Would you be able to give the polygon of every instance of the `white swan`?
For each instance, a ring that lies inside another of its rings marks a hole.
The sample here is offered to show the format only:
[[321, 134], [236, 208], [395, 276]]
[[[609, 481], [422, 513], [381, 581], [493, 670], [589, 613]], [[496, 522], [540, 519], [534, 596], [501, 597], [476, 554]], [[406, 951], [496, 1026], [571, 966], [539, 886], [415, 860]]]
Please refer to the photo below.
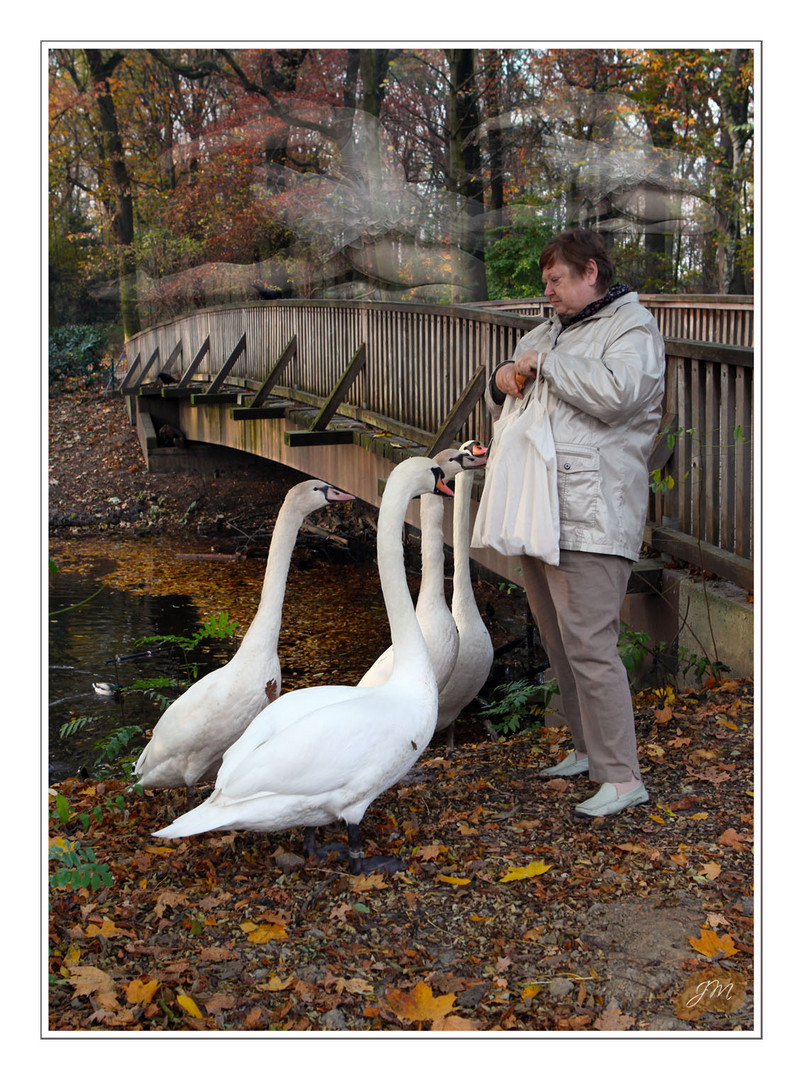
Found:
[[195, 783], [217, 771], [224, 753], [268, 702], [279, 696], [281, 689], [281, 669], [277, 651], [282, 608], [291, 558], [299, 529], [307, 514], [330, 503], [351, 500], [355, 497], [319, 480], [311, 479], [294, 486], [287, 493], [274, 526], [258, 609], [236, 653], [228, 663], [204, 676], [168, 707], [155, 726], [150, 740], [134, 766], [137, 782], [144, 788], [186, 787], [188, 799], [193, 796]]
[[415, 615], [405, 576], [402, 536], [406, 510], [411, 497], [435, 489], [451, 496], [440, 468], [429, 458], [415, 457], [398, 464], [389, 477], [380, 508], [377, 541], [381, 585], [390, 623], [396, 663], [388, 681], [379, 687], [328, 686], [306, 688], [287, 693], [266, 707], [225, 754], [212, 796], [154, 835], [170, 839], [211, 830], [244, 829], [270, 832], [305, 826], [305, 852], [314, 853], [314, 828], [342, 819], [348, 826], [350, 872], [357, 873], [374, 868], [376, 861], [362, 858], [359, 824], [370, 802], [405, 775], [425, 749], [434, 731], [437, 714], [437, 687], [430, 657]]
[[[444, 689], [457, 661], [459, 647], [458, 632], [453, 615], [446, 602], [444, 590], [444, 547], [443, 526], [444, 504], [439, 495], [423, 494], [420, 502], [422, 574], [420, 587], [415, 609], [417, 618], [430, 652], [439, 691]], [[434, 456], [434, 460], [442, 468], [446, 480], [483, 466], [487, 463], [487, 448], [471, 439], [456, 450], [445, 450]], [[379, 686], [388, 679], [393, 666], [393, 650], [392, 645], [378, 657], [359, 682], [359, 686]]]
[[458, 655], [447, 684], [439, 693], [439, 706], [436, 730], [448, 730], [448, 746], [453, 746], [455, 721], [464, 707], [471, 702], [487, 680], [493, 662], [494, 650], [490, 635], [478, 610], [471, 580], [469, 551], [470, 509], [471, 492], [474, 476], [473, 472], [460, 472], [455, 481], [455, 497], [453, 507], [453, 537], [454, 571], [452, 605], [451, 612], [457, 628], [459, 642]]

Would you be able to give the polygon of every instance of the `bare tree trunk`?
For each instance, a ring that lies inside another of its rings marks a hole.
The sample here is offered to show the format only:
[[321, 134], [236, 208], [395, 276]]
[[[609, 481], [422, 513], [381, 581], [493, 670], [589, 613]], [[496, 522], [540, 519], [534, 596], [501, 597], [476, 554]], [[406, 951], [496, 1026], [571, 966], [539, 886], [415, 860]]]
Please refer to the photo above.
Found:
[[745, 151], [752, 134], [752, 127], [749, 122], [750, 88], [743, 76], [750, 59], [750, 49], [732, 49], [729, 53], [728, 62], [723, 73], [721, 99], [727, 168], [720, 171], [719, 180], [719, 210], [723, 236], [718, 254], [721, 268], [721, 292], [740, 295], [749, 291], [744, 267], [738, 260], [742, 240], [741, 227], [741, 200], [744, 188], [746, 164]]
[[479, 138], [479, 111], [475, 79], [474, 49], [447, 49], [446, 54], [450, 71], [450, 87], [448, 117], [449, 170], [448, 187], [459, 196], [457, 209], [458, 233], [457, 247], [468, 256], [468, 260], [459, 260], [460, 278], [458, 284], [467, 288], [469, 300], [487, 300], [487, 284], [484, 259], [483, 187]]
[[132, 245], [134, 237], [134, 215], [132, 191], [109, 78], [115, 68], [124, 58], [124, 53], [116, 52], [104, 60], [100, 50], [86, 49], [85, 53], [97, 106], [103, 140], [104, 154], [110, 173], [110, 200], [112, 233], [117, 250], [121, 308], [124, 334], [127, 339], [137, 333], [140, 327], [137, 305], [136, 261]]

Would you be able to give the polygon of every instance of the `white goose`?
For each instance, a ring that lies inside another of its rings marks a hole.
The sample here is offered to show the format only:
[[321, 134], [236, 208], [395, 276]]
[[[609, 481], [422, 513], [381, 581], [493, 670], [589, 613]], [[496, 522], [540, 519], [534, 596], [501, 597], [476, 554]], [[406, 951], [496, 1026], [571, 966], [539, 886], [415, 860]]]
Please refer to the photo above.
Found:
[[395, 661], [391, 677], [379, 687], [329, 686], [313, 687], [289, 692], [266, 707], [225, 755], [211, 797], [154, 835], [169, 839], [219, 829], [245, 829], [269, 832], [305, 827], [305, 853], [315, 853], [314, 829], [340, 819], [348, 824], [349, 868], [353, 874], [373, 869], [379, 861], [396, 868], [396, 860], [364, 860], [359, 825], [370, 803], [407, 773], [424, 750], [434, 732], [437, 715], [437, 686], [428, 650], [415, 615], [405, 576], [402, 536], [407, 503], [416, 495], [437, 490], [452, 496], [441, 471], [432, 459], [417, 457], [405, 460], [391, 472], [381, 504], [377, 537], [378, 558], [382, 590], [390, 622]]
[[448, 730], [448, 746], [453, 746], [455, 721], [464, 707], [471, 702], [487, 680], [493, 662], [494, 650], [491, 638], [478, 610], [471, 580], [469, 551], [470, 503], [474, 474], [468, 471], [459, 473], [455, 481], [455, 496], [453, 508], [453, 536], [454, 570], [452, 606], [451, 611], [457, 628], [459, 643], [458, 656], [447, 683], [439, 695], [439, 707], [436, 731]]
[[[443, 526], [444, 504], [438, 495], [424, 494], [420, 500], [422, 573], [420, 587], [415, 609], [417, 618], [430, 652], [439, 691], [443, 690], [450, 677], [458, 657], [459, 643], [455, 620], [446, 602], [444, 590], [444, 547]], [[487, 459], [487, 448], [471, 439], [456, 450], [445, 450], [434, 456], [434, 460], [441, 468], [447, 481], [466, 472], [471, 476], [472, 470], [485, 466]], [[377, 686], [387, 681], [393, 666], [393, 650], [392, 645], [378, 657], [359, 682], [359, 686]]]
[[137, 781], [143, 788], [169, 788], [185, 786], [189, 800], [199, 780], [216, 773], [224, 753], [268, 702], [279, 696], [281, 689], [281, 668], [277, 652], [283, 602], [291, 558], [298, 532], [304, 519], [309, 513], [330, 503], [352, 500], [353, 496], [317, 479], [311, 479], [294, 486], [287, 493], [274, 526], [258, 609], [236, 653], [228, 663], [204, 676], [168, 707], [155, 726], [151, 738], [133, 768]]

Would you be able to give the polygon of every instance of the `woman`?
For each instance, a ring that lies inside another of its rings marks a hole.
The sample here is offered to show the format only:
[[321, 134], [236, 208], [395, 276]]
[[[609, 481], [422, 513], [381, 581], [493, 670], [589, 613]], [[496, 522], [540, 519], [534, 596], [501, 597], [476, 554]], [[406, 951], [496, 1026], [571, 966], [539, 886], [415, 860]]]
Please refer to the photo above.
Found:
[[555, 236], [539, 257], [546, 294], [555, 315], [520, 339], [513, 358], [495, 368], [485, 397], [495, 418], [533, 389], [540, 354], [541, 373], [548, 386], [548, 409], [557, 451], [560, 518], [560, 564], [556, 567], [524, 555], [521, 562], [527, 597], [560, 691], [559, 709], [572, 734], [573, 750], [562, 761], [539, 774], [550, 777], [588, 774], [600, 789], [574, 809], [588, 818], [609, 815], [649, 800], [639, 769], [631, 695], [627, 675], [617, 650], [621, 610], [633, 564], [639, 555], [648, 501], [648, 459], [661, 418], [664, 389], [664, 344], [654, 320], [627, 285], [614, 285], [614, 266], [598, 233], [577, 229]]

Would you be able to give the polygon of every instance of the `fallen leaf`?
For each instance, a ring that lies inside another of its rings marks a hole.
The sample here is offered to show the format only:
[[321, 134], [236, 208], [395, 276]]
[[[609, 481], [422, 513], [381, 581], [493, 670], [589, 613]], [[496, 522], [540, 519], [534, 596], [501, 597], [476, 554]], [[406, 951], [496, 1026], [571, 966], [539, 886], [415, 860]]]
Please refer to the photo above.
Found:
[[119, 930], [111, 920], [105, 917], [103, 921], [99, 926], [96, 922], [88, 924], [84, 932], [87, 937], [92, 937], [100, 935], [108, 939], [119, 935], [124, 932]]
[[71, 966], [69, 970], [69, 980], [74, 988], [73, 998], [81, 996], [93, 997], [99, 1006], [103, 1009], [116, 1012], [120, 1006], [116, 995], [115, 984], [107, 973], [94, 966]]
[[139, 979], [135, 979], [127, 986], [126, 993], [128, 1002], [132, 1004], [140, 1003], [149, 1004], [160, 984], [157, 980], [150, 980], [144, 983]]
[[548, 781], [543, 785], [544, 788], [557, 793], [562, 793], [568, 790], [571, 786], [568, 780], [561, 778], [555, 778]]
[[267, 983], [263, 983], [259, 984], [259, 989], [263, 989], [272, 992], [282, 991], [289, 988], [292, 984], [294, 980], [293, 975], [283, 979], [275, 975], [269, 979]]
[[388, 888], [389, 884], [382, 873], [379, 872], [369, 875], [360, 874], [351, 879], [351, 890], [357, 892], [365, 892], [374, 889], [378, 890]]
[[478, 1030], [476, 1026], [470, 1019], [452, 1014], [441, 1020], [435, 1020], [433, 1021], [431, 1030], [436, 1031], [440, 1030], [445, 1031], [469, 1031]]
[[287, 933], [283, 926], [271, 922], [258, 925], [250, 922], [246, 922], [240, 925], [240, 929], [247, 934], [247, 940], [252, 943], [263, 943], [268, 941], [287, 937]]
[[452, 1011], [456, 995], [451, 993], [434, 997], [431, 989], [425, 982], [419, 982], [411, 991], [389, 990], [387, 996], [387, 1004], [397, 1017], [402, 1020], [418, 1022], [441, 1020]]
[[701, 937], [696, 939], [689, 937], [689, 942], [694, 950], [712, 959], [723, 955], [727, 956], [734, 955], [738, 952], [730, 935], [725, 934], [721, 937], [711, 930], [706, 928], [701, 928]]
[[541, 875], [553, 867], [554, 864], [547, 864], [540, 860], [530, 862], [527, 866], [512, 869], [505, 874], [501, 879], [502, 882], [506, 882], [525, 879]]
[[219, 1012], [233, 1008], [236, 1003], [236, 999], [234, 995], [220, 992], [212, 995], [205, 1003], [205, 1007], [208, 1014], [213, 1015]]
[[719, 864], [712, 862], [706, 862], [701, 868], [700, 872], [706, 876], [709, 880], [715, 880], [721, 872], [721, 867]]
[[718, 843], [724, 846], [733, 848], [741, 851], [748, 850], [750, 845], [743, 841], [750, 840], [749, 836], [737, 834], [734, 829], [730, 828], [724, 831], [718, 839]]
[[193, 999], [185, 995], [177, 995], [176, 1001], [187, 1014], [198, 1019], [202, 1018], [202, 1014], [199, 1008]]
[[605, 1010], [602, 1014], [593, 1024], [593, 1028], [597, 1030], [613, 1031], [626, 1030], [630, 1029], [635, 1022], [635, 1017], [623, 1014], [619, 1008], [615, 1006], [611, 1006]]
[[217, 946], [209, 946], [201, 949], [199, 957], [202, 962], [217, 962], [234, 959], [238, 959], [238, 954], [233, 950], [225, 947]]
[[460, 886], [462, 886], [470, 884], [471, 880], [470, 878], [464, 878], [449, 876], [450, 875], [439, 874], [436, 879], [445, 883]]
[[169, 907], [175, 910], [187, 905], [188, 901], [184, 893], [174, 889], [167, 888], [163, 890], [158, 894], [155, 909], [155, 913], [158, 917], [162, 916], [166, 907]]
[[436, 843], [420, 847], [415, 851], [415, 856], [423, 861], [435, 859], [439, 856], [442, 850], [441, 845]]

